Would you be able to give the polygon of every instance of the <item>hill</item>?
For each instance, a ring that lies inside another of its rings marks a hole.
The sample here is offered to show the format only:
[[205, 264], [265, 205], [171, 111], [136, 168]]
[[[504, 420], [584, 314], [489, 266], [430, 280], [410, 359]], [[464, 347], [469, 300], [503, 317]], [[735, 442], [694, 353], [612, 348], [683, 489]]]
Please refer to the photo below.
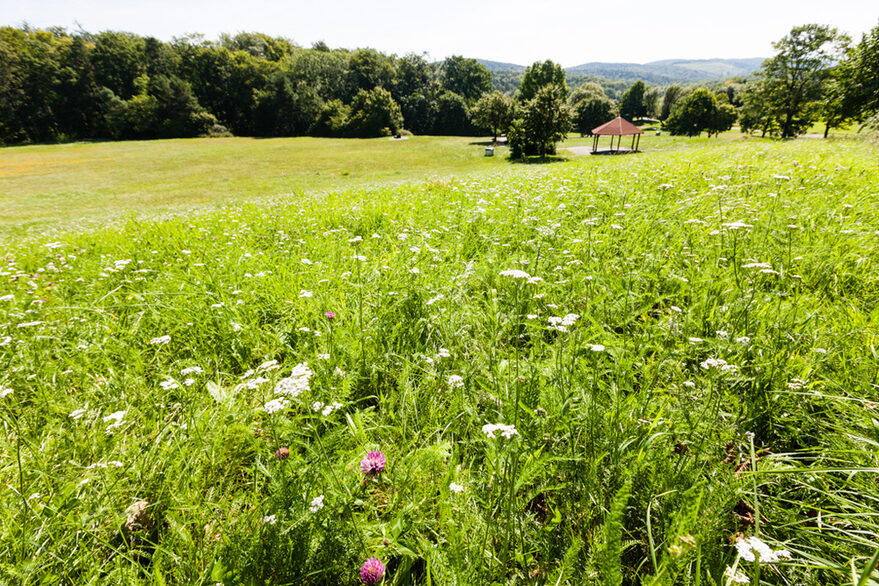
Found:
[[[638, 80], [654, 85], [664, 85], [674, 83], [690, 84], [739, 76], [746, 76], [760, 69], [765, 58], [739, 58], [735, 59], [706, 59], [702, 60], [682, 59], [666, 59], [643, 64], [630, 63], [589, 62], [565, 69], [570, 87], [586, 81], [598, 81], [613, 93], [618, 93], [618, 85], [626, 86]], [[516, 64], [483, 60], [477, 59], [492, 73], [495, 89], [510, 93], [518, 87], [526, 67]]]

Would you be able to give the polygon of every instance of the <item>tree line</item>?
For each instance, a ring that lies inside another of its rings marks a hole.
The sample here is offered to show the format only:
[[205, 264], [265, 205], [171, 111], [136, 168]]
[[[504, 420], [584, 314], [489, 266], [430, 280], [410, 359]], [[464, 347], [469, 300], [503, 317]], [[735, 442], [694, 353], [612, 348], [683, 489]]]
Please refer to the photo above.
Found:
[[[484, 64], [456, 55], [434, 64], [420, 54], [386, 55], [373, 49], [331, 49], [322, 42], [305, 49], [288, 40], [251, 32], [222, 36], [214, 42], [195, 35], [167, 42], [123, 32], [68, 33], [62, 29], [0, 28], [0, 144], [73, 140], [168, 138], [230, 133], [245, 136], [294, 136], [373, 137], [409, 131], [419, 134], [508, 136], [513, 156], [554, 154], [556, 143], [572, 131], [585, 135], [599, 125], [619, 115], [631, 120], [653, 117], [674, 135], [718, 134], [738, 123], [743, 131], [787, 138], [802, 133], [820, 119], [828, 130], [855, 121], [875, 120], [879, 109], [879, 25], [856, 44], [826, 25], [798, 26], [775, 44], [776, 55], [765, 62], [761, 71], [747, 78], [734, 78], [710, 87], [649, 87], [640, 80], [623, 91], [616, 81], [611, 87], [581, 78], [567, 80], [561, 66], [548, 60], [534, 63], [515, 78], [494, 79]], [[567, 81], [582, 81], [571, 92]]]
[[4, 27], [0, 29], [0, 143], [44, 142], [89, 139], [131, 139], [185, 137], [227, 132], [244, 136], [291, 136], [304, 135], [365, 137], [399, 133], [404, 128], [419, 134], [469, 135], [478, 132], [470, 120], [470, 110], [480, 96], [491, 91], [491, 74], [475, 60], [454, 56], [435, 64], [414, 53], [399, 57], [367, 48], [354, 50], [331, 49], [321, 42], [304, 49], [287, 40], [256, 33], [243, 33], [209, 42], [196, 35], [167, 42], [123, 32], [69, 34], [63, 30]]

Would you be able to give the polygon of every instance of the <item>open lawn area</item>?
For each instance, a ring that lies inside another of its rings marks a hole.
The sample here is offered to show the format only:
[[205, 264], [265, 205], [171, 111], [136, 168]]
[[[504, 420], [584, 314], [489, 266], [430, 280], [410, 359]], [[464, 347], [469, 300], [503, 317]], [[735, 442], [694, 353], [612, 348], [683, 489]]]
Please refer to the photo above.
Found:
[[[279, 195], [343, 189], [367, 185], [398, 184], [429, 179], [498, 171], [510, 167], [506, 147], [497, 147], [495, 157], [484, 157], [484, 149], [491, 139], [466, 137], [412, 137], [404, 140], [364, 139], [278, 138], [274, 139], [226, 138], [81, 143], [0, 148], [0, 232], [50, 228], [70, 224], [170, 211], [181, 208], [217, 206]], [[685, 138], [647, 133], [641, 138], [641, 149], [646, 153], [750, 140], [738, 133], [725, 133], [719, 138]], [[574, 157], [564, 147], [591, 146], [591, 138], [572, 137], [560, 144], [559, 158]]]

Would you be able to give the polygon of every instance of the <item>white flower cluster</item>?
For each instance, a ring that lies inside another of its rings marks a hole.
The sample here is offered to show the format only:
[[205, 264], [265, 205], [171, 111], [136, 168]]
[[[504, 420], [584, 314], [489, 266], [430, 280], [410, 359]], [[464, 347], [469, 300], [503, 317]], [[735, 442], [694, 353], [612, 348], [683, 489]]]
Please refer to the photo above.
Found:
[[450, 491], [460, 494], [460, 493], [464, 492], [465, 488], [465, 487], [461, 485], [454, 482], [452, 482], [449, 486]]
[[272, 414], [287, 408], [289, 406], [289, 402], [285, 397], [280, 397], [267, 402], [263, 407], [264, 411], [269, 414]]
[[308, 510], [312, 513], [316, 513], [324, 507], [324, 503], [323, 503], [325, 496], [321, 495], [314, 498], [311, 502]]
[[749, 578], [744, 574], [735, 570], [731, 567], [727, 567], [724, 573], [724, 577], [728, 578], [728, 583], [737, 584], [749, 584], [750, 582]]
[[497, 437], [495, 434], [500, 431], [504, 438], [510, 439], [515, 435], [519, 435], [514, 425], [508, 425], [497, 423], [499, 424], [486, 424], [482, 426], [482, 432], [489, 438], [493, 439]]
[[305, 362], [294, 366], [289, 377], [281, 379], [277, 384], [275, 388], [275, 393], [281, 395], [286, 395], [293, 398], [310, 389], [310, 379], [314, 372], [309, 368]]
[[788, 382], [787, 387], [792, 390], [800, 390], [805, 388], [807, 384], [804, 380], [793, 378]]
[[317, 401], [312, 404], [312, 408], [314, 412], [321, 412], [324, 417], [328, 416], [333, 413], [333, 411], [337, 410], [343, 407], [342, 403], [334, 402], [331, 404], [325, 404], [321, 402]]
[[169, 343], [171, 340], [171, 336], [167, 335], [162, 336], [151, 339], [149, 343], [152, 345], [161, 345]]
[[526, 272], [521, 270], [515, 269], [500, 271], [500, 276], [509, 277], [515, 279], [521, 279], [526, 280], [532, 277]]
[[725, 374], [736, 374], [738, 370], [737, 366], [727, 363], [725, 360], [717, 358], [709, 358], [699, 364], [702, 368], [707, 370], [716, 369]]
[[448, 383], [451, 388], [459, 388], [464, 386], [464, 380], [462, 376], [457, 374], [453, 374], [448, 376]]
[[764, 542], [755, 536], [752, 536], [747, 538], [737, 541], [735, 545], [739, 555], [746, 561], [758, 561], [762, 563], [773, 563], [783, 558], [789, 560], [793, 557], [787, 549], [773, 550]]
[[12, 388], [6, 388], [4, 389], [0, 389], [0, 399], [4, 398], [6, 397], [14, 392]]
[[120, 427], [125, 424], [124, 418], [127, 413], [127, 410], [122, 410], [110, 414], [110, 415], [103, 417], [103, 422], [107, 423], [112, 422], [105, 430], [109, 432]]
[[578, 314], [568, 314], [562, 317], [552, 316], [548, 318], [550, 328], [562, 332], [568, 332], [568, 327], [573, 326], [580, 317]]

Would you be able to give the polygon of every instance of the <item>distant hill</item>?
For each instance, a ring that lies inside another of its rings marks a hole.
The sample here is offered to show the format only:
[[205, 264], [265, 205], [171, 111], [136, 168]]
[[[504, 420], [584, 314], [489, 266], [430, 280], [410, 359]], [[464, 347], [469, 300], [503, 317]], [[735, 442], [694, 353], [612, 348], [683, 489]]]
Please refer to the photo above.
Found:
[[[644, 64], [630, 63], [614, 63], [592, 62], [566, 68], [569, 85], [576, 85], [583, 81], [598, 81], [603, 83], [630, 84], [640, 79], [651, 85], [665, 85], [673, 83], [688, 84], [748, 75], [760, 69], [765, 58], [743, 58], [739, 59], [706, 59], [702, 60], [672, 59], [656, 61]], [[484, 60], [477, 60], [492, 73], [496, 88], [509, 93], [517, 88], [526, 67], [516, 64]]]
[[641, 80], [652, 84], [687, 83], [728, 78], [736, 76], [746, 76], [760, 69], [765, 58], [748, 58], [744, 59], [718, 59], [696, 60], [677, 59], [656, 61], [644, 64], [626, 63], [602, 63], [596, 62], [583, 64], [565, 69], [567, 73], [597, 76], [617, 80]]
[[500, 62], [478, 59], [477, 60], [478, 62], [486, 67], [491, 72], [499, 71], [520, 72], [524, 73], [526, 68], [525, 66], [509, 63]]

